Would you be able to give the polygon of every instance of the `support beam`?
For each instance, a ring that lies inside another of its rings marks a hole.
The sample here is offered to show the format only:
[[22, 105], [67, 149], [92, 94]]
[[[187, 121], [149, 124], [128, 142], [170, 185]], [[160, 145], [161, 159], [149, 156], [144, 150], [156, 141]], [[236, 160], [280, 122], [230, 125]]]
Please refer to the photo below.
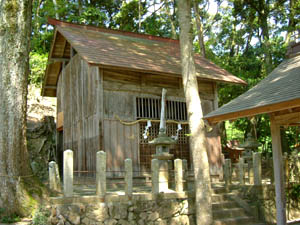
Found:
[[47, 85], [43, 88], [48, 89], [55, 89], [56, 91], [57, 87], [53, 85]]
[[50, 62], [66, 62], [70, 61], [70, 58], [57, 58], [53, 57], [55, 58], [50, 58]]
[[277, 221], [277, 225], [286, 225], [286, 205], [285, 196], [284, 177], [283, 164], [282, 153], [282, 149], [280, 135], [280, 126], [276, 124], [275, 118], [271, 114], [271, 130], [272, 142], [273, 160], [273, 164], [275, 181], [276, 201], [276, 209]]

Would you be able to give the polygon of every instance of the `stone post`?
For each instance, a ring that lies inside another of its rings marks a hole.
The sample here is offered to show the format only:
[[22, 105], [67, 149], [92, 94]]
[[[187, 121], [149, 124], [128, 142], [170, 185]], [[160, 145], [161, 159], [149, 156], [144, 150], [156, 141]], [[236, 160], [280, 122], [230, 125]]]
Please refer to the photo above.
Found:
[[183, 163], [181, 159], [177, 159], [174, 161], [175, 173], [175, 188], [176, 192], [182, 192], [183, 190]]
[[172, 184], [173, 182], [172, 178], [174, 174], [173, 168], [171, 167], [173, 167], [172, 162], [172, 160], [168, 160], [168, 188], [170, 189], [172, 188]]
[[184, 190], [188, 190], [188, 164], [186, 159], [184, 159], [182, 160], [183, 166], [183, 188]]
[[64, 193], [65, 197], [72, 197], [73, 195], [73, 151], [71, 150], [66, 150], [65, 152], [64, 150], [63, 159], [64, 163], [63, 166], [64, 174], [63, 172], [64, 178]]
[[130, 197], [132, 196], [133, 188], [133, 175], [132, 164], [132, 160], [128, 158], [128, 159], [125, 160], [125, 194]]
[[225, 185], [226, 189], [228, 189], [228, 188], [231, 183], [231, 159], [225, 159], [224, 173]]
[[239, 165], [238, 163], [239, 169], [239, 181], [240, 185], [244, 185], [245, 183], [244, 176], [245, 178], [244, 165], [244, 158], [241, 157], [239, 160]]
[[221, 154], [221, 164], [219, 176], [219, 181], [223, 181], [224, 179], [224, 170], [225, 158], [224, 154]]
[[158, 176], [159, 170], [159, 163], [158, 159], [152, 159], [151, 163], [152, 177], [152, 194], [154, 194], [154, 195], [159, 193], [159, 180]]
[[54, 190], [55, 191], [61, 191], [61, 186], [59, 174], [57, 163], [55, 161], [51, 161], [49, 164], [49, 181], [50, 189]]
[[261, 158], [261, 153], [255, 152], [253, 154], [253, 163], [254, 179], [254, 185], [262, 185], [262, 179]]
[[101, 197], [103, 199], [106, 193], [106, 153], [103, 151], [98, 151], [96, 155], [96, 195]]
[[56, 182], [55, 173], [55, 164], [57, 164], [53, 161], [52, 160], [49, 164], [49, 186], [51, 190], [56, 190], [56, 186], [57, 186]]

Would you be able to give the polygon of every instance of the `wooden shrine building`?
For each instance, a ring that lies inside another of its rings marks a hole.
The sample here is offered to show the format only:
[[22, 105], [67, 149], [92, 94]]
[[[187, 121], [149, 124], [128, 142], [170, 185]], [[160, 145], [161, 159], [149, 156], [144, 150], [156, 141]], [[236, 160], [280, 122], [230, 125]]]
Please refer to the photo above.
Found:
[[[183, 129], [178, 132], [178, 143], [171, 147], [171, 152], [175, 157], [190, 160], [191, 155], [189, 151], [187, 116], [185, 100], [182, 86], [179, 41], [171, 39], [129, 32], [72, 24], [52, 19], [48, 22], [56, 27], [43, 84], [42, 95], [47, 96], [57, 97], [57, 109], [58, 151], [69, 149], [74, 151], [74, 169], [80, 171], [95, 171], [95, 155], [97, 151], [104, 150], [107, 154], [107, 171], [119, 171], [123, 169], [123, 160], [130, 157], [133, 161], [134, 170], [144, 170], [149, 169], [154, 147], [149, 145], [148, 141], [156, 137], [158, 133], [158, 120], [160, 116], [160, 99], [162, 87], [167, 89], [167, 132], [169, 136], [175, 136], [180, 122]], [[205, 114], [217, 108], [217, 83], [222, 82], [234, 84], [246, 84], [242, 80], [234, 76], [202, 57], [196, 55], [195, 60], [199, 85], [199, 90], [203, 103], [203, 109]], [[219, 133], [215, 129], [208, 134], [209, 156], [211, 167], [211, 171], [217, 173], [221, 160], [220, 155], [221, 151]], [[147, 120], [152, 120], [151, 126], [147, 132], [147, 140], [144, 136]]]
[[249, 117], [266, 113], [270, 115], [270, 125], [272, 140], [273, 164], [275, 179], [276, 201], [277, 223], [279, 225], [286, 225], [286, 211], [285, 196], [286, 196], [284, 179], [282, 155], [282, 150], [280, 134], [280, 127], [285, 126], [300, 126], [300, 42], [291, 44], [288, 53], [288, 58], [281, 63], [276, 69], [254, 87], [230, 102], [205, 116], [206, 119], [211, 123], [216, 123], [227, 120], [233, 120], [244, 117]]

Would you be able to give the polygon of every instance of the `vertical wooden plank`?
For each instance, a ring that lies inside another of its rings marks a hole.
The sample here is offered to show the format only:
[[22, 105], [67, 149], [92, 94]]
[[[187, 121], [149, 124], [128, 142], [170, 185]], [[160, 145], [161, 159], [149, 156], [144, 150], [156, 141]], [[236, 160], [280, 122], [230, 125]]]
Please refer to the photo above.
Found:
[[280, 126], [277, 125], [273, 115], [272, 114], [270, 119], [271, 125], [271, 130], [272, 142], [273, 160], [273, 164], [275, 180], [276, 203], [276, 208], [277, 224], [280, 225], [285, 225], [286, 223], [286, 206], [285, 195], [284, 178], [283, 165], [282, 154], [282, 150], [280, 134]]
[[145, 117], [144, 110], [144, 98], [141, 98], [141, 116], [142, 118]]
[[134, 167], [136, 171], [140, 170], [140, 159], [139, 142], [139, 124], [134, 124], [136, 125], [131, 126], [131, 132], [132, 136], [131, 143], [132, 158]]
[[156, 117], [154, 115], [154, 101], [155, 101], [152, 97], [151, 99], [151, 118], [152, 118]]
[[[126, 158], [125, 156], [127, 151], [129, 151], [131, 150], [127, 148], [129, 147], [125, 145], [125, 134], [124, 130], [125, 125], [122, 124], [118, 121], [116, 121], [117, 133], [117, 137], [115, 141], [117, 145], [118, 164], [118, 168], [123, 171], [124, 169], [124, 161]], [[122, 175], [121, 173], [118, 174]]]
[[214, 99], [213, 103], [214, 107], [214, 109], [215, 111], [218, 107], [218, 96], [217, 83], [214, 82], [212, 85], [213, 85]]
[[111, 154], [109, 149], [109, 145], [108, 142], [109, 144], [110, 133], [108, 127], [108, 122], [105, 118], [103, 121], [102, 127], [103, 125], [103, 144], [102, 142], [103, 150], [106, 152], [107, 156], [107, 170], [110, 170], [112, 163], [112, 159]]

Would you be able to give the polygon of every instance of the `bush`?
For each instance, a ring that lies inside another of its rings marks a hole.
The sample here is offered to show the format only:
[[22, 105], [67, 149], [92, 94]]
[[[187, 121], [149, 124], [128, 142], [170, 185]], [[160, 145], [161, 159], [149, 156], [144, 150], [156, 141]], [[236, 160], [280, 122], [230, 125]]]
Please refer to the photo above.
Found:
[[45, 208], [41, 207], [34, 213], [33, 217], [32, 222], [33, 225], [44, 225], [48, 224], [48, 219], [50, 215], [50, 214]]

